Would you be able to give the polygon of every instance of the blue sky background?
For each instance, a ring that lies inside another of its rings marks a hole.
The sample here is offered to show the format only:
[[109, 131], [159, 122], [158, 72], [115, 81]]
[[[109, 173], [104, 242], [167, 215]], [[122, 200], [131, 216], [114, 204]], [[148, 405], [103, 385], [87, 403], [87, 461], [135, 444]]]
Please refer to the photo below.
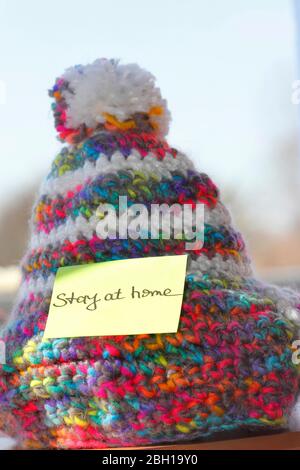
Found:
[[297, 110], [290, 100], [292, 81], [297, 78], [293, 4], [288, 0], [189, 0], [185, 1], [167, 0], [132, 0], [122, 1], [84, 0], [45, 1], [31, 0], [0, 0], [0, 80], [5, 81], [7, 92], [6, 102], [0, 106], [0, 150], [1, 164], [0, 187], [0, 208], [25, 188], [45, 175], [54, 156], [61, 144], [56, 140], [47, 90], [66, 67], [79, 63], [86, 63], [98, 57], [119, 57], [125, 62], [137, 62], [156, 75], [163, 94], [167, 98], [173, 117], [169, 142], [192, 155], [200, 169], [209, 173], [222, 188], [232, 187], [255, 205], [258, 197], [263, 208], [271, 205], [278, 192], [272, 178], [272, 154], [277, 145], [297, 130]]

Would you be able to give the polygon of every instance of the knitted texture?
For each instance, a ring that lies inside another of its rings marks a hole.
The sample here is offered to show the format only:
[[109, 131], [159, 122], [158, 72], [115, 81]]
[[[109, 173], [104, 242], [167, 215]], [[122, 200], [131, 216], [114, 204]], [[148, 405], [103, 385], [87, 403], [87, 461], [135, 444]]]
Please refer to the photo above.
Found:
[[[90, 66], [71, 69], [57, 81], [50, 93], [55, 99], [54, 112], [59, 137], [72, 143], [61, 150], [43, 184], [33, 211], [31, 237], [28, 249], [22, 262], [23, 279], [11, 322], [4, 334], [7, 347], [7, 364], [0, 368], [0, 426], [8, 433], [19, 438], [24, 448], [95, 448], [140, 445], [210, 437], [217, 433], [275, 430], [285, 427], [298, 390], [298, 374], [292, 360], [292, 345], [300, 315], [300, 298], [296, 293], [265, 285], [254, 278], [242, 237], [231, 225], [230, 215], [220, 200], [218, 190], [208, 176], [197, 171], [185, 155], [170, 147], [163, 137], [168, 125], [168, 111], [150, 75], [136, 66], [120, 69], [118, 62], [101, 60]], [[174, 334], [56, 339], [42, 342], [55, 275], [58, 267], [137, 257], [184, 254], [185, 240], [118, 240], [100, 239], [95, 232], [98, 220], [96, 210], [101, 203], [109, 203], [117, 207], [119, 196], [127, 196], [128, 204], [205, 204], [204, 246], [198, 251], [190, 251], [179, 330]], [[106, 79], [107, 67], [112, 88], [108, 87]], [[91, 90], [91, 96], [84, 101], [85, 90]], [[76, 101], [76, 90], [83, 98]]]

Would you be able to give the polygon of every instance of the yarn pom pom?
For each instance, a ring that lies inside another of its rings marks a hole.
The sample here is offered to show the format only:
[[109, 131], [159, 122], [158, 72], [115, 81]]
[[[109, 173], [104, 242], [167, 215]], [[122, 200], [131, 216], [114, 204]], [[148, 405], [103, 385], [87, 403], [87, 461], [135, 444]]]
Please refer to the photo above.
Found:
[[166, 102], [161, 96], [160, 90], [155, 85], [155, 79], [152, 74], [135, 64], [122, 65], [116, 60], [98, 59], [94, 63], [84, 66], [77, 66], [67, 69], [62, 77], [57, 79], [54, 87], [49, 93], [55, 100], [53, 107], [56, 128], [61, 139], [72, 143], [76, 143], [101, 128], [122, 130], [137, 129], [154, 132], [163, 138], [167, 133], [169, 125], [170, 117]]

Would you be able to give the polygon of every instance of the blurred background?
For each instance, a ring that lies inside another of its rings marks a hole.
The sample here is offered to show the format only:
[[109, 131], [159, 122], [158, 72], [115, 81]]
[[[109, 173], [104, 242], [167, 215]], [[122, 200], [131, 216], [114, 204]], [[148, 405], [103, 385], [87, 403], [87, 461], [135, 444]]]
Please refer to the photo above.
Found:
[[174, 115], [168, 142], [190, 154], [201, 171], [207, 172], [220, 187], [224, 199], [231, 209], [235, 223], [244, 235], [257, 272], [263, 279], [300, 288], [300, 196], [299, 105], [292, 95], [300, 75], [296, 20], [300, 1], [280, 0], [188, 0], [184, 2], [173, 0], [153, 0], [149, 3], [142, 0], [112, 1], [94, 0], [36, 1], [0, 0], [0, 152], [1, 158], [0, 193], [0, 319], [4, 320], [11, 306], [20, 278], [17, 266], [26, 246], [30, 209], [40, 181], [46, 175], [51, 162], [61, 145], [56, 139], [47, 91], [66, 67], [79, 63], [87, 63], [98, 57], [117, 57], [126, 62], [137, 62], [154, 73]]

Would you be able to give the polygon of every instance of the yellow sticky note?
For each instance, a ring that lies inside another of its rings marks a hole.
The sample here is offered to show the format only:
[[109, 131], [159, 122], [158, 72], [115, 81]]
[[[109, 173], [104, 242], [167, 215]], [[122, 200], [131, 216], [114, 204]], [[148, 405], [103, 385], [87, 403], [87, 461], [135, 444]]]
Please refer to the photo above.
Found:
[[180, 317], [186, 270], [187, 255], [176, 255], [133, 259], [113, 261], [60, 268], [56, 275], [44, 337], [44, 339], [51, 338], [93, 336], [128, 335], [162, 333], [172, 333], [177, 331]]

